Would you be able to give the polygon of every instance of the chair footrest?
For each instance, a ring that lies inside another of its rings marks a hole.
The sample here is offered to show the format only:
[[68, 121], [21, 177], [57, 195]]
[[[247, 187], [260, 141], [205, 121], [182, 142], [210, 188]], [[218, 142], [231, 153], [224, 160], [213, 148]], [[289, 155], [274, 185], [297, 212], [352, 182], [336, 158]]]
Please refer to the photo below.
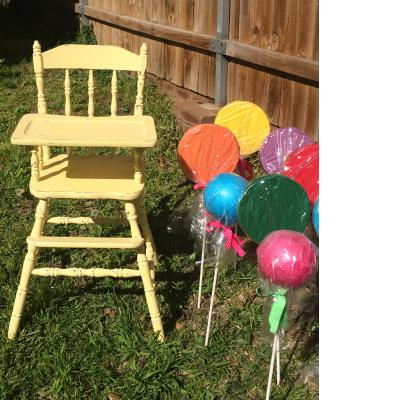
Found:
[[50, 277], [66, 276], [73, 277], [81, 277], [85, 276], [95, 278], [109, 277], [120, 278], [125, 278], [136, 277], [140, 276], [140, 271], [131, 269], [123, 268], [112, 269], [96, 268], [87, 269], [79, 268], [37, 268], [32, 270], [32, 274], [37, 276]]
[[51, 217], [45, 222], [55, 224], [66, 224], [64, 225], [73, 224], [117, 224], [128, 225], [128, 221], [126, 218], [114, 217], [94, 217], [96, 218], [88, 217], [69, 217], [60, 216], [56, 217]]
[[100, 237], [64, 237], [43, 236], [39, 237], [28, 237], [27, 240], [28, 245], [40, 248], [46, 247], [53, 248], [104, 248], [127, 249], [135, 249], [141, 247], [144, 242], [143, 238], [122, 238]]

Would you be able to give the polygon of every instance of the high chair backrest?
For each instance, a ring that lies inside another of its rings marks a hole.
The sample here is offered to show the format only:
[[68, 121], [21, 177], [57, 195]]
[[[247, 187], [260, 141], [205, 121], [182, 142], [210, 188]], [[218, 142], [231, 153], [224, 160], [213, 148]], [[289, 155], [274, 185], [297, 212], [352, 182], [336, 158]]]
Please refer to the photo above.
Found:
[[134, 115], [143, 115], [143, 93], [145, 73], [147, 62], [147, 48], [144, 42], [140, 49], [140, 54], [135, 54], [125, 49], [116, 46], [71, 44], [58, 46], [42, 53], [39, 42], [35, 41], [33, 47], [33, 56], [34, 72], [36, 77], [38, 104], [38, 113], [43, 114], [47, 113], [47, 109], [46, 100], [44, 92], [43, 73], [45, 69], [65, 69], [65, 115], [71, 115], [71, 104], [70, 100], [71, 88], [69, 73], [69, 69], [85, 69], [89, 70], [88, 81], [88, 114], [90, 117], [94, 116], [94, 94], [95, 90], [93, 74], [93, 70], [112, 70], [111, 91], [111, 102], [110, 111], [112, 116], [117, 115], [117, 71], [130, 71], [138, 73], [137, 86], [137, 92], [134, 110]]

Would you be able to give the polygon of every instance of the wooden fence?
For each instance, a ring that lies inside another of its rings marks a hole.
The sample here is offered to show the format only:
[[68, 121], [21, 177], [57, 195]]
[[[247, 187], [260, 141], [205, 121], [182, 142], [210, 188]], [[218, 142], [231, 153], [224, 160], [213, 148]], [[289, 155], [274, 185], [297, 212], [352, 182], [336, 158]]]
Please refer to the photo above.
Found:
[[[75, 11], [85, 14], [92, 23], [99, 44], [119, 45], [137, 53], [142, 42], [147, 42], [149, 55], [148, 72], [177, 85], [211, 98], [220, 97], [228, 102], [235, 100], [248, 100], [260, 105], [266, 112], [274, 126], [298, 126], [318, 138], [318, 42], [318, 0], [82, 0], [75, 5]], [[224, 88], [224, 67], [217, 61], [219, 70], [217, 90], [225, 90], [226, 93], [216, 93], [216, 62], [219, 58], [226, 62], [226, 84]]]

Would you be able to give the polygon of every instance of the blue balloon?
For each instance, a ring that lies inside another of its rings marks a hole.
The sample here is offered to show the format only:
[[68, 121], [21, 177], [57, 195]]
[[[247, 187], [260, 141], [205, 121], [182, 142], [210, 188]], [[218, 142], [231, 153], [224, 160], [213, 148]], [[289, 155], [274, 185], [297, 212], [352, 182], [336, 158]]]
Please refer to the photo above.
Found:
[[312, 217], [314, 227], [317, 234], [319, 237], [319, 198], [318, 198], [315, 204], [313, 212], [313, 219]]
[[248, 181], [240, 176], [233, 173], [221, 173], [208, 183], [204, 191], [204, 206], [207, 211], [224, 225], [229, 226], [236, 224], [238, 219], [238, 213], [237, 213], [239, 202], [248, 184]]

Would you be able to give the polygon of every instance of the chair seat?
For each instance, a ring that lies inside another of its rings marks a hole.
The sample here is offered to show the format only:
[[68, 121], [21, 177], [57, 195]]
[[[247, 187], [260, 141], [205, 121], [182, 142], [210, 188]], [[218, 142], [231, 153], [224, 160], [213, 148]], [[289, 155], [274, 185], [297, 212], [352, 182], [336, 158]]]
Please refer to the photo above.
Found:
[[134, 165], [133, 161], [130, 157], [116, 156], [85, 156], [61, 154], [53, 157], [43, 163], [43, 168], [40, 173], [40, 177], [38, 181], [31, 179], [30, 186], [30, 190], [33, 196], [43, 199], [52, 198], [108, 199], [125, 200], [132, 200], [138, 197], [143, 189], [144, 185], [134, 180]]

